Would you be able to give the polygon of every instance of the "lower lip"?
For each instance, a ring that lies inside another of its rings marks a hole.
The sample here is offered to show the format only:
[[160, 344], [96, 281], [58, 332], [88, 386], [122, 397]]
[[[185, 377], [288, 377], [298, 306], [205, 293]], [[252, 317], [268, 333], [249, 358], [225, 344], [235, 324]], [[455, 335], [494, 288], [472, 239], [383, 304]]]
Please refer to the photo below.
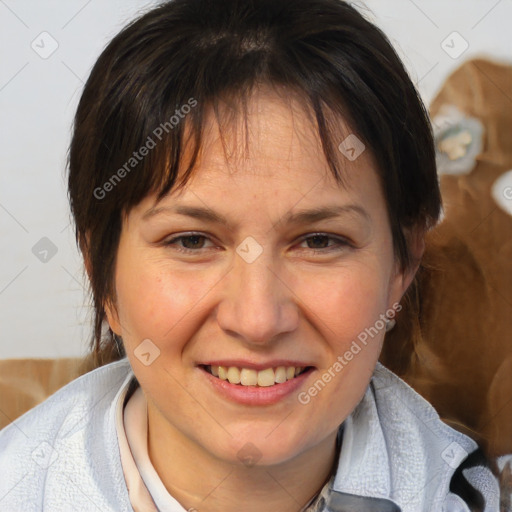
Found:
[[200, 371], [204, 374], [217, 393], [237, 403], [245, 405], [271, 405], [280, 401], [294, 393], [305, 381], [314, 370], [314, 368], [310, 368], [297, 377], [282, 383], [267, 387], [251, 386], [247, 386], [232, 384], [225, 380], [220, 379], [212, 375], [202, 367], [198, 367]]

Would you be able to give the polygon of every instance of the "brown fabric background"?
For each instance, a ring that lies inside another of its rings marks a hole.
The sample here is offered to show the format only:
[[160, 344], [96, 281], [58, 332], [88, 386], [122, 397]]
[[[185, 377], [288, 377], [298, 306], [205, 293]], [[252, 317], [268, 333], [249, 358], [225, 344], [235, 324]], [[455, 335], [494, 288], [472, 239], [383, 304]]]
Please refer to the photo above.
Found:
[[484, 146], [475, 168], [470, 174], [457, 176], [445, 175], [440, 177], [446, 219], [428, 235], [424, 267], [419, 276], [420, 311], [418, 321], [398, 318], [398, 328], [388, 336], [381, 360], [404, 379], [433, 404], [443, 419], [480, 442], [490, 457], [512, 453], [512, 217], [498, 207], [490, 193], [492, 185], [499, 176], [512, 168], [512, 67], [480, 59], [467, 62], [451, 75], [432, 104], [431, 111], [433, 118], [443, 104], [455, 105], [467, 115], [479, 119], [485, 127]]

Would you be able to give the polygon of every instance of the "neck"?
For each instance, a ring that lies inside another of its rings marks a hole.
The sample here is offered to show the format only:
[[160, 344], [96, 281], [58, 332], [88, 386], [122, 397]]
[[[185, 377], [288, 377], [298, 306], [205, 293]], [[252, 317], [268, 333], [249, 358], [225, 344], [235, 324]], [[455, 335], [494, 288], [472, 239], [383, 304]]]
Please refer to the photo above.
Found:
[[189, 438], [184, 435], [163, 419], [157, 410], [148, 403], [148, 452], [152, 463], [169, 493], [188, 510], [199, 510], [203, 512], [238, 512], [243, 504], [243, 512], [258, 512], [262, 510], [277, 510], [285, 512], [300, 512], [318, 494], [331, 475], [337, 463], [336, 432], [309, 449], [280, 464], [265, 466], [260, 465], [246, 466], [240, 463], [231, 463], [217, 458]]

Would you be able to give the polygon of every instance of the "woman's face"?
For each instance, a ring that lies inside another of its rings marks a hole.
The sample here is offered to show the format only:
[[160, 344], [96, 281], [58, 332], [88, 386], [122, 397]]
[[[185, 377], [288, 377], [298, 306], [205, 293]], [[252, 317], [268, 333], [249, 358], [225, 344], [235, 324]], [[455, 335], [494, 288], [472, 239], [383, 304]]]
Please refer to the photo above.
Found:
[[[303, 111], [292, 101], [293, 110], [274, 94], [259, 92], [249, 104], [249, 153], [242, 156], [243, 136], [227, 130], [225, 154], [215, 122], [211, 122], [196, 171], [184, 190], [167, 196], [155, 207], [154, 197], [148, 197], [131, 211], [123, 226], [116, 264], [117, 312], [107, 311], [110, 325], [123, 339], [132, 368], [147, 398], [150, 427], [158, 422], [172, 439], [187, 439], [196, 449], [225, 461], [237, 462], [246, 458], [259, 459], [259, 464], [279, 464], [300, 455], [331, 438], [364, 394], [379, 356], [384, 335], [382, 315], [398, 303], [413, 276], [398, 274], [386, 208], [372, 158], [368, 149], [352, 161], [339, 154], [348, 187], [339, 187], [329, 170], [316, 133]], [[351, 132], [345, 131], [339, 143]]]

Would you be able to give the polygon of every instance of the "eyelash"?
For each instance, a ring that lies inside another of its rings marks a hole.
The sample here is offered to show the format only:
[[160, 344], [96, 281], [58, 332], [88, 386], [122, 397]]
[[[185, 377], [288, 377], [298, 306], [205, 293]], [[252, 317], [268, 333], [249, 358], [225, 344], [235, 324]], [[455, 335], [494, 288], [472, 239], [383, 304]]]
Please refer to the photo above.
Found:
[[[314, 253], [321, 253], [325, 254], [335, 250], [343, 250], [347, 248], [354, 248], [354, 245], [348, 240], [342, 237], [337, 236], [333, 236], [327, 233], [318, 232], [310, 234], [301, 238], [300, 243], [302, 243], [310, 239], [317, 237], [325, 237], [336, 242], [336, 246], [329, 246], [325, 248], [316, 249], [308, 248], [300, 248], [303, 250], [308, 250]], [[176, 243], [187, 238], [203, 238], [207, 240], [210, 239], [205, 235], [195, 232], [178, 236], [164, 242], [165, 247], [169, 247], [174, 246], [174, 249], [185, 254], [197, 254], [204, 248], [194, 249], [190, 249], [178, 246]]]

